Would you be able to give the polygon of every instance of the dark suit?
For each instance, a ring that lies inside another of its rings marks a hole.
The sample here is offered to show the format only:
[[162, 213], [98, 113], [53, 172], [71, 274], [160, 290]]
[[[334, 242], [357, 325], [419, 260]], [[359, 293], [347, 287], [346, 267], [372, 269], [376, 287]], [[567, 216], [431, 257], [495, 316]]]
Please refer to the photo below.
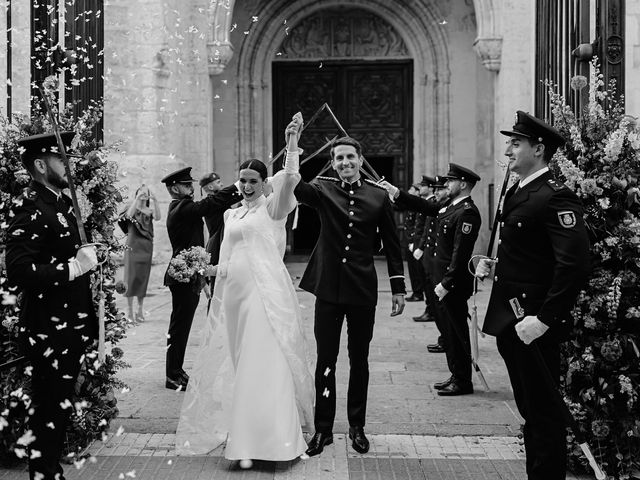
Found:
[[[170, 203], [166, 224], [173, 252], [172, 258], [182, 251], [195, 246], [204, 246], [203, 216], [209, 216], [216, 215], [222, 218], [225, 210], [241, 199], [235, 184], [221, 190], [213, 196], [209, 196], [199, 201], [195, 201], [191, 198], [175, 199]], [[194, 315], [199, 302], [199, 291], [190, 283], [180, 283], [165, 273], [164, 284], [169, 286], [172, 296], [172, 309], [167, 340], [166, 367], [166, 376], [172, 379], [179, 379], [181, 375], [186, 347]]]
[[315, 375], [316, 397], [315, 424], [316, 432], [332, 433], [336, 405], [335, 368], [338, 355], [342, 323], [346, 315], [348, 330], [348, 347], [350, 362], [350, 373], [347, 405], [349, 425], [354, 426], [365, 426], [369, 371], [368, 366], [369, 344], [372, 338], [377, 296], [377, 278], [373, 257], [380, 252], [376, 231], [378, 230], [385, 250], [392, 294], [405, 293], [402, 256], [391, 206], [385, 190], [368, 181], [359, 181], [349, 184], [333, 178], [319, 177], [310, 183], [300, 182], [295, 190], [296, 197], [303, 203], [317, 210], [321, 224], [319, 237], [299, 286], [316, 296], [314, 329], [318, 355]]
[[39, 471], [48, 480], [63, 472], [59, 460], [62, 452], [70, 410], [61, 408], [60, 404], [72, 398], [82, 356], [97, 336], [97, 319], [91, 296], [89, 273], [69, 281], [68, 260], [75, 257], [81, 242], [70, 199], [64, 195], [59, 198], [42, 184], [33, 181], [14, 205], [7, 236], [7, 272], [9, 283], [22, 290], [24, 297], [19, 319], [25, 330], [25, 352], [32, 365], [32, 396], [34, 412], [29, 421], [29, 426], [36, 438], [29, 448], [41, 452], [41, 457], [28, 461], [31, 478]]
[[424, 245], [424, 254], [421, 260], [425, 274], [425, 299], [428, 309], [434, 315], [436, 326], [439, 332], [439, 336], [436, 343], [446, 348], [446, 324], [441, 315], [438, 314], [437, 307], [438, 300], [434, 290], [436, 283], [434, 283], [434, 271], [435, 265], [434, 263], [437, 239], [438, 223], [436, 216], [426, 216], [426, 220], [421, 239], [420, 244]]
[[469, 330], [467, 321], [468, 309], [467, 301], [473, 290], [473, 277], [467, 269], [479, 231], [481, 223], [479, 211], [469, 196], [454, 205], [453, 202], [439, 212], [435, 202], [413, 197], [401, 191], [395, 203], [400, 207], [420, 211], [431, 216], [437, 215], [437, 229], [434, 254], [431, 262], [434, 285], [441, 284], [449, 292], [437, 305], [438, 313], [441, 317], [442, 325], [445, 330], [447, 362], [454, 379], [461, 385], [471, 385], [471, 364]]
[[405, 235], [407, 264], [410, 283], [413, 295], [423, 295], [425, 286], [425, 273], [419, 260], [416, 260], [413, 256], [413, 251], [409, 249], [409, 244], [414, 244], [414, 250], [415, 248], [415, 243], [420, 237], [420, 232], [417, 231], [416, 222], [418, 213], [409, 211], [405, 215], [404, 229]]
[[518, 408], [525, 421], [524, 436], [529, 479], [564, 479], [566, 468], [566, 435], [564, 421], [555, 399], [545, 382], [530, 346], [524, 344], [517, 336], [514, 328], [517, 318], [508, 300], [516, 298], [524, 310], [524, 315], [534, 315], [551, 328], [534, 343], [539, 347], [554, 378], [559, 380], [560, 372], [559, 343], [571, 327], [570, 311], [589, 270], [589, 242], [583, 219], [583, 210], [579, 198], [563, 184], [556, 181], [548, 171], [516, 192], [517, 184], [506, 193], [502, 217], [494, 281], [483, 329], [487, 333], [497, 336], [498, 349], [506, 363]]

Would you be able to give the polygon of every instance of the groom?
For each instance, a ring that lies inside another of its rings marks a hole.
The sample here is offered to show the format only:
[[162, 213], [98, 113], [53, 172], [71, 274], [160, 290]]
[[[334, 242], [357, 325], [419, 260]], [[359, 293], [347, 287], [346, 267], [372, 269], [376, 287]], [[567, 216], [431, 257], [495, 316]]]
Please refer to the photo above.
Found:
[[401, 314], [404, 308], [405, 287], [402, 256], [390, 202], [385, 190], [370, 180], [362, 180], [360, 170], [363, 163], [360, 144], [354, 138], [344, 137], [334, 141], [331, 150], [331, 165], [340, 178], [318, 177], [309, 184], [301, 180], [294, 192], [299, 201], [315, 209], [318, 213], [321, 223], [319, 238], [299, 286], [316, 295], [314, 330], [317, 347], [317, 361], [315, 373], [316, 402], [315, 417], [315, 433], [308, 445], [307, 455], [311, 456], [320, 454], [325, 446], [333, 442], [332, 432], [336, 406], [335, 370], [339, 349], [341, 329], [345, 317], [347, 324], [350, 370], [347, 403], [349, 434], [354, 449], [361, 454], [369, 451], [369, 442], [364, 434], [369, 373], [368, 363], [369, 345], [372, 338], [377, 297], [377, 280], [373, 256], [380, 253], [380, 245], [375, 241], [378, 230], [385, 250], [392, 293], [392, 317]]

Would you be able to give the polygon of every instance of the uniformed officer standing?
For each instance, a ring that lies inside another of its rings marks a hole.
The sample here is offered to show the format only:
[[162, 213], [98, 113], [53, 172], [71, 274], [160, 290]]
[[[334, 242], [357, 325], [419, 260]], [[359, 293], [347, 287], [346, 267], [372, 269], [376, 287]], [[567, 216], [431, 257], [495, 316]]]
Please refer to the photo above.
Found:
[[[404, 229], [404, 234], [406, 246], [406, 257], [410, 284], [413, 293], [404, 300], [408, 302], [424, 301], [424, 271], [419, 261], [414, 258], [413, 253], [415, 246], [416, 235], [419, 239], [420, 232], [416, 232], [416, 222], [417, 212], [410, 211], [405, 212]], [[418, 195], [420, 184], [413, 184], [409, 190], [409, 194]]]
[[[424, 264], [424, 254], [426, 246], [427, 236], [423, 233], [434, 217], [427, 215], [422, 212], [415, 212], [416, 218], [416, 240], [414, 246], [413, 259], [418, 262], [423, 273], [424, 283], [424, 293], [425, 309], [422, 314], [412, 318], [417, 322], [430, 322], [435, 320], [435, 311], [436, 307], [435, 302], [432, 301], [433, 297], [432, 292], [427, 292], [427, 274]], [[432, 202], [435, 198], [433, 188], [434, 178], [429, 176], [423, 175], [420, 185], [419, 196], [424, 199]]]
[[[439, 334], [436, 343], [426, 345], [429, 353], [442, 353], [446, 352], [446, 325], [441, 317], [437, 312], [437, 298], [434, 291], [436, 283], [434, 283], [435, 267], [435, 258], [438, 225], [437, 216], [428, 216], [425, 225], [420, 243], [424, 244], [424, 254], [422, 258], [425, 275], [425, 291], [426, 299], [431, 306], [433, 314]], [[432, 186], [436, 205], [443, 209], [450, 203], [448, 191], [442, 177], [436, 176], [433, 180]]]
[[[530, 480], [554, 480], [566, 478], [566, 428], [557, 397], [543, 378], [546, 367], [558, 382], [560, 375], [560, 356], [559, 343], [571, 328], [570, 311], [589, 271], [589, 244], [580, 200], [569, 188], [555, 179], [549, 170], [548, 163], [558, 147], [564, 144], [564, 139], [557, 130], [525, 112], [518, 111], [513, 129], [500, 132], [510, 138], [505, 154], [509, 159], [510, 170], [518, 175], [519, 181], [507, 191], [501, 217], [495, 276], [483, 328], [484, 332], [497, 336], [498, 349], [506, 364], [518, 409], [525, 421], [524, 434], [527, 473]], [[476, 276], [487, 277], [494, 261], [484, 260], [478, 265]], [[530, 345], [534, 340], [547, 366], [540, 365]]]
[[[196, 246], [204, 246], [203, 217], [216, 215], [222, 218], [225, 210], [242, 199], [235, 184], [224, 188], [217, 193], [198, 201], [193, 200], [194, 189], [193, 184], [195, 180], [191, 178], [191, 167], [186, 167], [168, 175], [162, 179], [173, 200], [170, 204], [166, 224], [172, 248], [172, 258], [184, 250]], [[199, 302], [200, 294], [190, 283], [180, 283], [165, 273], [164, 284], [170, 287], [172, 298], [172, 308], [167, 341], [165, 388], [185, 390], [189, 377], [182, 368], [189, 334], [196, 308]]]
[[[24, 138], [17, 143], [23, 149], [22, 160], [33, 180], [22, 195], [14, 200], [7, 238], [6, 264], [9, 283], [21, 289], [24, 295], [20, 313], [21, 326], [25, 329], [25, 353], [33, 368], [31, 375], [33, 413], [27, 421], [35, 439], [30, 445], [29, 468], [30, 478], [50, 480], [63, 478], [63, 469], [59, 462], [64, 445], [65, 433], [71, 411], [70, 405], [83, 354], [97, 337], [97, 320], [91, 296], [89, 271], [97, 265], [95, 246], [82, 246], [70, 198], [61, 193], [69, 184], [54, 134], [42, 134]], [[64, 131], [61, 135], [64, 145], [69, 146], [75, 134]]]
[[466, 167], [451, 163], [449, 173], [444, 176], [451, 203], [440, 213], [435, 203], [408, 195], [388, 183], [383, 184], [400, 207], [418, 210], [428, 215], [437, 215], [438, 227], [433, 263], [434, 281], [434, 292], [438, 298], [437, 307], [446, 329], [447, 361], [451, 375], [447, 380], [433, 384], [440, 396], [453, 396], [473, 393], [471, 374], [470, 340], [467, 320], [468, 312], [467, 301], [473, 290], [473, 277], [468, 270], [468, 263], [472, 255], [481, 224], [480, 213], [469, 195], [480, 177]]
[[331, 149], [332, 166], [340, 178], [319, 177], [309, 184], [301, 180], [294, 192], [300, 201], [317, 210], [321, 224], [319, 237], [299, 286], [316, 295], [314, 330], [317, 346], [317, 361], [315, 373], [316, 402], [315, 409], [315, 433], [309, 444], [307, 455], [318, 455], [333, 439], [332, 433], [336, 404], [335, 369], [339, 348], [342, 323], [346, 316], [350, 365], [347, 407], [349, 434], [353, 448], [360, 453], [366, 453], [370, 446], [364, 432], [369, 374], [368, 361], [369, 345], [372, 338], [377, 298], [377, 278], [373, 257], [381, 249], [376, 240], [378, 228], [385, 251], [392, 292], [392, 317], [403, 312], [405, 291], [402, 256], [391, 205], [385, 190], [371, 181], [361, 179], [360, 169], [363, 163], [360, 143], [349, 137], [342, 137], [334, 142]]

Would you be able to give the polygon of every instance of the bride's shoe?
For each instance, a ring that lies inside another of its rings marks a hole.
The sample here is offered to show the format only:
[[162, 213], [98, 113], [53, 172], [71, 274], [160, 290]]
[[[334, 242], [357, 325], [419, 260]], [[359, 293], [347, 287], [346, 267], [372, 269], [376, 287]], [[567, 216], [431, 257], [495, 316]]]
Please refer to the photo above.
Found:
[[240, 459], [239, 465], [241, 469], [248, 469], [252, 468], [253, 464], [253, 463], [251, 459], [242, 459], [241, 461]]

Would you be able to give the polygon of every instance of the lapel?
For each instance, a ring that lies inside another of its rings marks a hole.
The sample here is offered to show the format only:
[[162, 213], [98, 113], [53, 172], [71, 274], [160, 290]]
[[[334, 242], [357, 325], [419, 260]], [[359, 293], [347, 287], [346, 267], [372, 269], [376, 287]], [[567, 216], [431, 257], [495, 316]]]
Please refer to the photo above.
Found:
[[518, 191], [516, 191], [519, 182], [511, 188], [505, 197], [505, 201], [503, 211], [503, 215], [505, 215], [522, 203], [526, 202], [529, 198], [530, 194], [539, 190], [544, 184], [548, 180], [553, 177], [550, 171], [546, 172], [523, 187]]

